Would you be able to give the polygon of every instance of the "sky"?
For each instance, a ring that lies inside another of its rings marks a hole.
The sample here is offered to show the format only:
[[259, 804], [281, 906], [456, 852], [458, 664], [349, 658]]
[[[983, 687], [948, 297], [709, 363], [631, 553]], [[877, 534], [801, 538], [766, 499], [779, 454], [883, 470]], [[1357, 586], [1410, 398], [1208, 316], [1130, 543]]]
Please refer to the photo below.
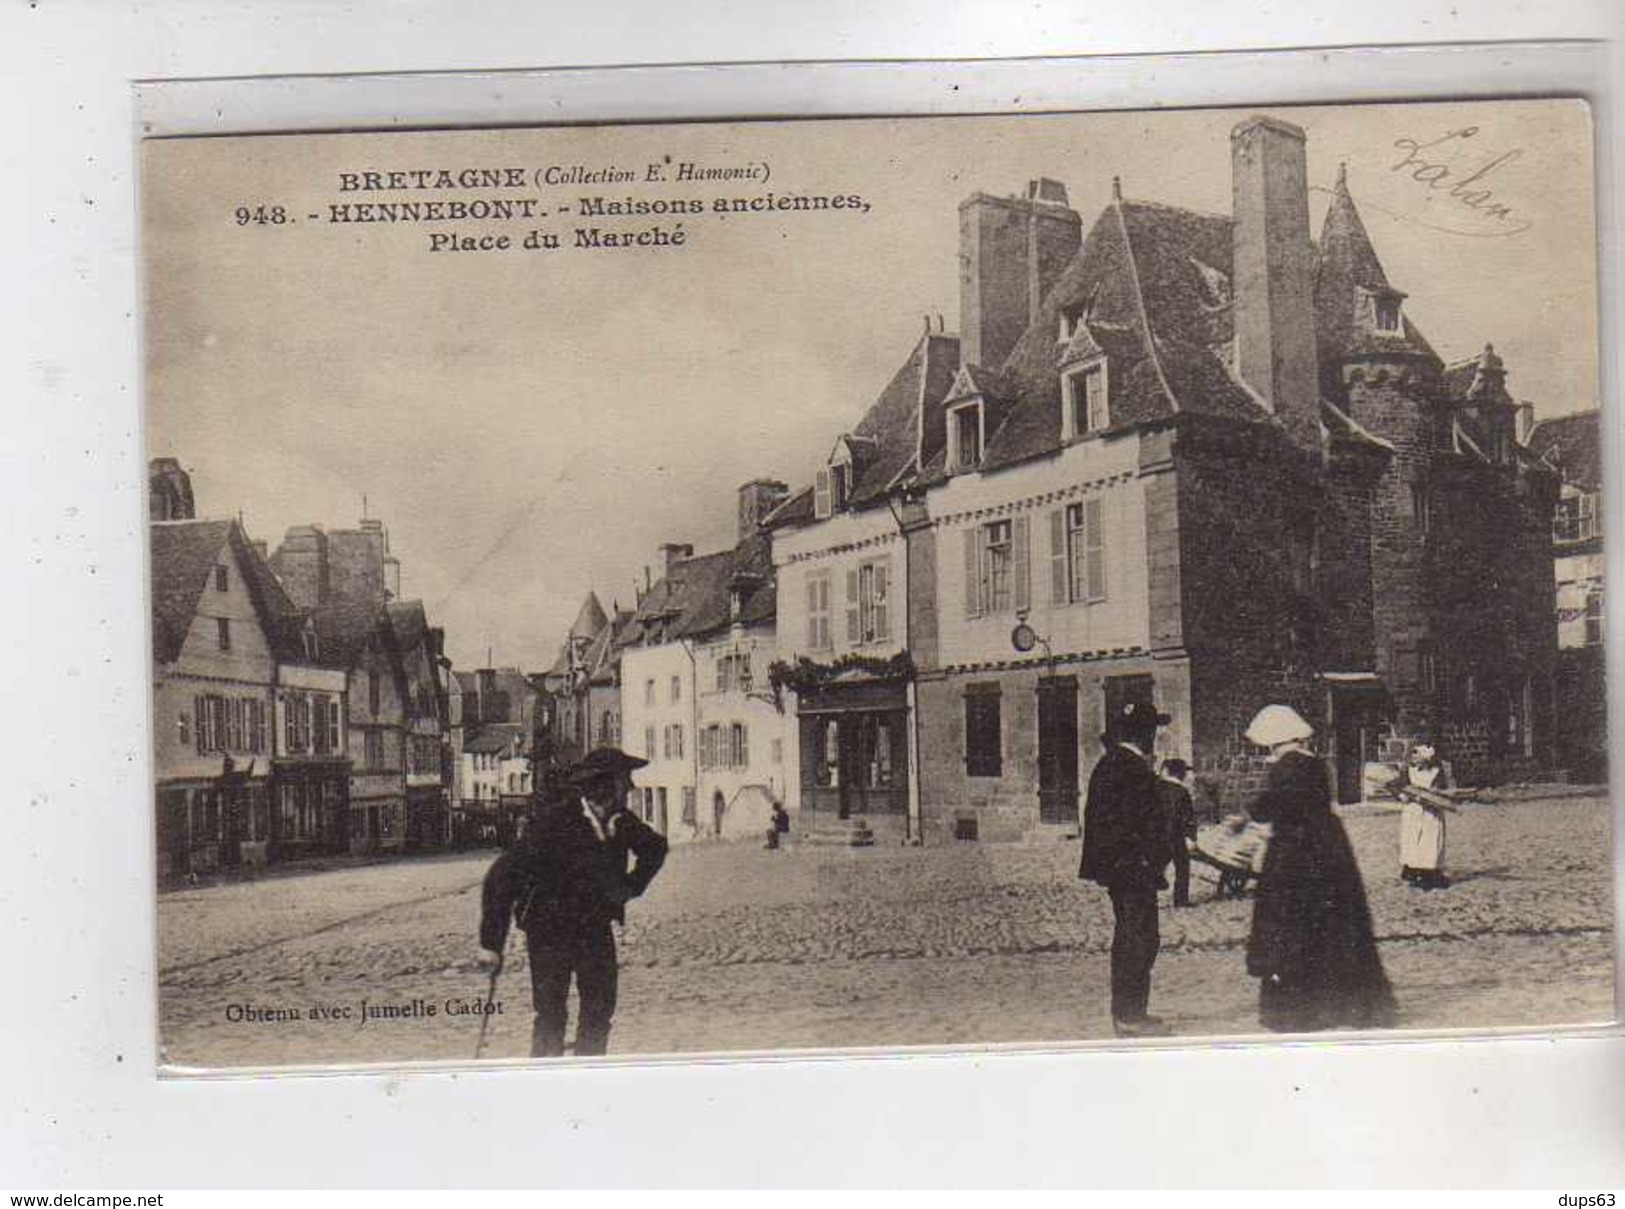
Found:
[[[1040, 175], [1063, 181], [1088, 231], [1120, 176], [1124, 197], [1230, 213], [1229, 131], [1247, 112], [1208, 110], [158, 140], [144, 147], [143, 215], [148, 455], [177, 457], [191, 473], [200, 517], [237, 516], [273, 549], [291, 525], [353, 526], [365, 510], [388, 526], [405, 597], [423, 599], [457, 665], [547, 666], [587, 591], [627, 606], [664, 541], [689, 542], [702, 552], [733, 544], [737, 486], [764, 475], [802, 486], [908, 356], [929, 314], [958, 331], [958, 202], [974, 191], [1011, 195]], [[1447, 362], [1473, 355], [1491, 341], [1507, 363], [1509, 390], [1547, 416], [1597, 405], [1596, 267], [1590, 116], [1578, 101], [1276, 108], [1306, 130], [1312, 231], [1317, 232], [1340, 162], [1391, 284], [1407, 293], [1406, 312]], [[337, 203], [534, 198], [547, 215], [530, 220], [341, 225], [312, 219]], [[866, 209], [581, 219], [578, 198], [710, 200], [767, 195], [860, 196]], [[522, 187], [345, 191], [346, 172], [523, 168]], [[522, 237], [533, 229], [561, 235], [559, 251], [430, 251], [433, 233]], [[574, 228], [673, 231], [682, 223], [683, 245], [575, 249]], [[638, 173], [632, 184], [547, 184], [538, 172], [615, 167]], [[680, 164], [747, 168], [767, 180], [676, 182]], [[279, 204], [291, 223], [255, 222]], [[668, 179], [643, 180], [653, 163]]]

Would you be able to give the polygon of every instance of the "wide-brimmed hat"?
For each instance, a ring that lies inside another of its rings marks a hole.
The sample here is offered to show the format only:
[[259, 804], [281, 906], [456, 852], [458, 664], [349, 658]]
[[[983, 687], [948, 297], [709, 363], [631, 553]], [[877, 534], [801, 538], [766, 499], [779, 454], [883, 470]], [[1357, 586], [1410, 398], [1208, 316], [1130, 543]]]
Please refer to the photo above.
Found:
[[1285, 743], [1300, 742], [1309, 739], [1314, 733], [1312, 726], [1292, 707], [1281, 704], [1270, 704], [1262, 708], [1255, 716], [1244, 734], [1246, 740], [1260, 747], [1272, 748]]
[[648, 761], [614, 748], [600, 748], [593, 751], [565, 771], [562, 779], [565, 784], [573, 786], [582, 786], [628, 774], [647, 765]]

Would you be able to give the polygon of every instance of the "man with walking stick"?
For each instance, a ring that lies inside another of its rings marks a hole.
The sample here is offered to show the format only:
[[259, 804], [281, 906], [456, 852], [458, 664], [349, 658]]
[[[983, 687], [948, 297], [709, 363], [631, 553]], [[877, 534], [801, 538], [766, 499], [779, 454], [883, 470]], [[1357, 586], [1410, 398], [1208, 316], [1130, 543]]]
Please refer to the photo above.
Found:
[[494, 975], [500, 971], [510, 921], [516, 921], [527, 937], [534, 1006], [532, 1057], [563, 1055], [569, 985], [574, 978], [580, 1002], [574, 1053], [579, 1056], [605, 1054], [617, 995], [619, 962], [611, 923], [624, 923], [626, 902], [644, 892], [667, 855], [667, 840], [625, 808], [631, 772], [647, 762], [614, 749], [596, 749], [564, 774], [559, 797], [541, 806], [523, 838], [493, 864], [484, 881], [480, 930], [480, 966]]

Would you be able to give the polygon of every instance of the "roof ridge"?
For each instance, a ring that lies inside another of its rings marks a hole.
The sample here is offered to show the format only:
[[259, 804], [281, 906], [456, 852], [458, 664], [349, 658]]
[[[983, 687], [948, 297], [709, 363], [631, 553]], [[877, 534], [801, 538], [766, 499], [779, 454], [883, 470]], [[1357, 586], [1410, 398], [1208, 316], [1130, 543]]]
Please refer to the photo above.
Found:
[[1124, 244], [1135, 311], [1139, 319], [1140, 334], [1162, 390], [1172, 411], [1177, 415], [1183, 409], [1170, 386], [1152, 332], [1137, 264], [1133, 239], [1123, 215], [1124, 202], [1119, 197], [1109, 205], [1115, 214]]
[[1120, 205], [1176, 212], [1195, 216], [1201, 218], [1234, 224], [1234, 216], [1183, 206], [1137, 198], [1120, 199]]

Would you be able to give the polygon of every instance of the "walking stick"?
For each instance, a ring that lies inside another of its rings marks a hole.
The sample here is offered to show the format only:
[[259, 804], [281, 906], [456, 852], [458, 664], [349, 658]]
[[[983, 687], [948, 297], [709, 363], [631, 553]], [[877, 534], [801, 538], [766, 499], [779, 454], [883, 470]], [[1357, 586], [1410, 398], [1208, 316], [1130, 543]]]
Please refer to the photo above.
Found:
[[494, 1002], [497, 980], [506, 963], [507, 941], [512, 936], [510, 931], [510, 936], [504, 940], [504, 944], [499, 956], [499, 962], [492, 970], [489, 977], [487, 993], [481, 1014], [481, 1019], [474, 1059], [481, 1059], [489, 1027], [489, 1022], [494, 1010]]

